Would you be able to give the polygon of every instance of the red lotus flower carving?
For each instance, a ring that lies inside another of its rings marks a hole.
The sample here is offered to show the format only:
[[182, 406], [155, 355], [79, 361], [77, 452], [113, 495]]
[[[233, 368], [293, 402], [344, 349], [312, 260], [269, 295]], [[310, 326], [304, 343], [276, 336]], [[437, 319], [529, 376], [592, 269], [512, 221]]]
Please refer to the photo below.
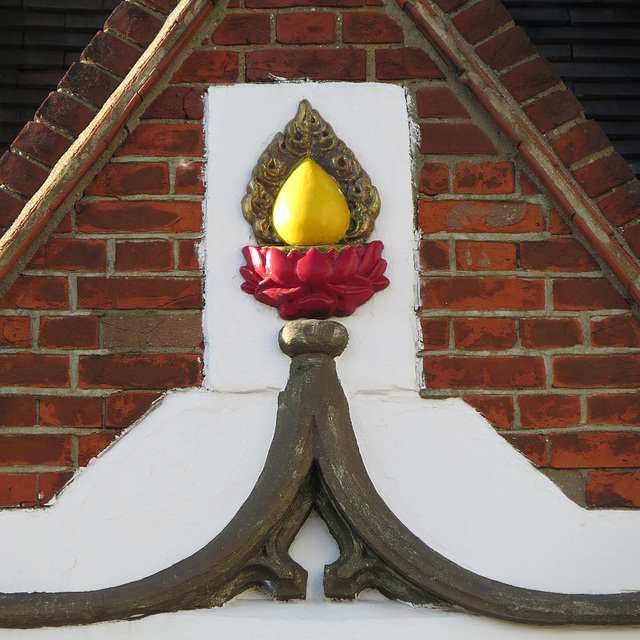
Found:
[[350, 246], [341, 252], [331, 249], [323, 254], [314, 247], [303, 253], [294, 249], [286, 254], [276, 248], [248, 246], [242, 250], [247, 264], [239, 269], [245, 281], [241, 286], [242, 290], [253, 295], [258, 301], [273, 307], [277, 307], [282, 318], [288, 320], [300, 318], [326, 319], [334, 316], [343, 317], [352, 314], [354, 310], [372, 297], [374, 293], [387, 287], [390, 281], [383, 275], [388, 264], [381, 257], [384, 243], [375, 241], [365, 246]]

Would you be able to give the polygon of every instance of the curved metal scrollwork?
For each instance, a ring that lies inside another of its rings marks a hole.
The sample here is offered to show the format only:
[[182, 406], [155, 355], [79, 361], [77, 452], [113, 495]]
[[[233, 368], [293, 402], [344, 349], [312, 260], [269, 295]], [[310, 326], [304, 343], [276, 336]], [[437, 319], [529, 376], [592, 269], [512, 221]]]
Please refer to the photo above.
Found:
[[288, 548], [312, 509], [316, 509], [339, 544], [340, 558], [325, 568], [324, 583], [326, 597], [351, 600], [365, 588], [376, 588], [388, 597], [415, 603], [447, 603], [506, 620], [538, 624], [640, 624], [640, 592], [599, 595], [549, 593], [515, 587], [474, 574], [435, 552], [406, 528], [387, 507], [375, 489], [364, 467], [350, 420], [347, 400], [337, 377], [333, 358], [346, 348], [347, 332], [341, 324], [332, 321], [298, 320], [287, 324], [280, 333], [280, 348], [292, 358], [289, 381], [279, 397], [276, 431], [264, 468], [251, 494], [227, 527], [199, 552], [150, 577], [117, 587], [82, 593], [28, 593], [0, 594], [0, 627], [58, 626], [137, 617], [154, 613], [218, 606], [249, 587], [260, 586], [280, 600], [305, 598], [307, 572], [290, 558]]

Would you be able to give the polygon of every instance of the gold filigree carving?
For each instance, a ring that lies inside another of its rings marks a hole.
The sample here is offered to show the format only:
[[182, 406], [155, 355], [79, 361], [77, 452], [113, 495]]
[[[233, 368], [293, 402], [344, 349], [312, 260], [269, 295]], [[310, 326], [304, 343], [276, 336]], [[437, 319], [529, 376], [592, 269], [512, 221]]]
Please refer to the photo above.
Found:
[[337, 137], [332, 128], [306, 100], [301, 100], [296, 117], [288, 123], [283, 133], [278, 133], [261, 156], [252, 173], [242, 205], [243, 215], [252, 226], [257, 242], [261, 245], [285, 245], [273, 227], [272, 212], [275, 200], [283, 184], [299, 164], [306, 158], [311, 158], [331, 176], [335, 179], [346, 199], [350, 210], [350, 226], [340, 244], [363, 243], [372, 232], [380, 207], [379, 193], [349, 148]]

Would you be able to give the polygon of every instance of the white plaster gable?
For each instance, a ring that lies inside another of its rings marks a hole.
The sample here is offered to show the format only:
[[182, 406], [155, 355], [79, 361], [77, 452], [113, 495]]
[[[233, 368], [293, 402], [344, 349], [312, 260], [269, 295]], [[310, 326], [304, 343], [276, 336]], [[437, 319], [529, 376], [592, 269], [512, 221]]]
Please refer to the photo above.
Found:
[[[168, 393], [157, 407], [73, 481], [50, 510], [0, 511], [0, 571], [0, 590], [80, 590], [107, 587], [144, 577], [197, 551], [229, 522], [255, 483], [265, 459], [275, 423], [276, 393], [286, 382], [288, 359], [277, 350], [276, 334], [283, 323], [274, 309], [264, 307], [239, 290], [240, 247], [253, 242], [239, 205], [254, 164], [275, 133], [294, 116], [299, 99], [308, 98], [360, 160], [381, 193], [382, 210], [374, 237], [383, 240], [391, 285], [344, 321], [352, 339], [336, 365], [349, 400], [362, 457], [377, 489], [394, 513], [421, 539], [448, 558], [477, 573], [518, 586], [565, 592], [610, 593], [640, 589], [640, 554], [633, 552], [640, 532], [640, 513], [615, 511], [588, 512], [576, 506], [504, 440], [479, 414], [460, 400], [422, 401], [415, 392], [414, 238], [409, 126], [403, 90], [384, 84], [295, 84], [226, 87], [209, 90], [207, 121], [208, 170], [207, 179], [206, 282], [207, 389]], [[542, 630], [481, 619], [466, 614], [409, 608], [396, 603], [338, 605], [321, 602], [284, 605], [239, 599], [218, 610], [156, 616], [147, 620], [62, 630], [0, 631], [0, 638], [48, 640], [52, 638], [157, 637], [199, 638], [214, 633], [238, 637], [312, 637], [331, 632], [335, 637], [414, 638], [432, 635], [442, 638], [515, 638], [528, 635], [586, 638], [637, 635], [637, 630]], [[296, 544], [302, 558], [315, 558], [323, 533], [318, 531]]]

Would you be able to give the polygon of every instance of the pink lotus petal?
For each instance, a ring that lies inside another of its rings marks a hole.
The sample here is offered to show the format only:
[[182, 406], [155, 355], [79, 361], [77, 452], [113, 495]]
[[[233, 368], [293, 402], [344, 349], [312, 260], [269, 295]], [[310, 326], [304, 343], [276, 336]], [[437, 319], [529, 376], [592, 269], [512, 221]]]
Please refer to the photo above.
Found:
[[296, 263], [296, 272], [300, 281], [306, 284], [312, 285], [327, 283], [333, 274], [333, 268], [329, 259], [318, 250], [313, 247]]
[[331, 288], [339, 297], [341, 301], [343, 300], [352, 302], [357, 306], [358, 306], [369, 300], [375, 293], [373, 288], [367, 280], [367, 286], [355, 286], [350, 284], [346, 285], [332, 285]]
[[340, 254], [337, 250], [332, 248], [328, 250], [325, 254], [330, 261], [331, 261], [332, 265], [335, 265], [335, 263]]
[[302, 316], [307, 318], [326, 319], [334, 315], [338, 301], [337, 296], [333, 296], [326, 291], [319, 290], [314, 292], [310, 295], [299, 298], [296, 302], [298, 308]]
[[356, 303], [352, 301], [340, 299], [335, 315], [338, 317], [345, 317], [350, 315], [354, 312], [357, 307]]
[[274, 248], [267, 248], [266, 259], [266, 272], [269, 278], [281, 285], [285, 287], [294, 287], [299, 285], [300, 283], [297, 277], [293, 266], [286, 255]]
[[301, 314], [297, 307], [295, 303], [285, 303], [280, 306], [278, 310], [281, 317], [286, 320], [294, 320], [300, 318]]
[[387, 266], [387, 262], [383, 259], [379, 259], [374, 265], [370, 272], [366, 275], [367, 279], [371, 280], [375, 280], [379, 277], [383, 275], [385, 271]]
[[259, 284], [263, 278], [261, 278], [257, 272], [252, 268], [248, 266], [242, 266], [239, 271], [246, 281], [254, 284], [255, 285]]
[[290, 251], [287, 255], [288, 258], [290, 262], [294, 265], [298, 262], [303, 255], [299, 250], [295, 249]]
[[[375, 243], [382, 244], [378, 241], [375, 242], [373, 242], [366, 246], [364, 253], [362, 257], [361, 264], [358, 270], [358, 275], [364, 276], [370, 272], [375, 262], [379, 259], [380, 255], [376, 255], [378, 248]], [[381, 254], [381, 248], [380, 251]]]
[[267, 279], [257, 286], [254, 293], [254, 297], [261, 302], [273, 306], [278, 306], [285, 302], [290, 302], [301, 295], [304, 295], [308, 290], [301, 287], [286, 288], [277, 286], [272, 280]]
[[390, 283], [389, 279], [384, 276], [379, 277], [379, 278], [372, 282], [373, 287], [375, 292], [385, 289]]
[[266, 275], [264, 262], [264, 258], [260, 250], [254, 246], [245, 246], [242, 250], [247, 265], [255, 270], [262, 280]]
[[346, 281], [353, 276], [357, 272], [360, 262], [355, 247], [351, 246], [340, 253], [334, 265], [334, 276], [331, 281], [334, 283], [341, 283]]
[[243, 282], [240, 286], [241, 289], [245, 292], [251, 294], [253, 294], [256, 288], [256, 284], [249, 282]]

